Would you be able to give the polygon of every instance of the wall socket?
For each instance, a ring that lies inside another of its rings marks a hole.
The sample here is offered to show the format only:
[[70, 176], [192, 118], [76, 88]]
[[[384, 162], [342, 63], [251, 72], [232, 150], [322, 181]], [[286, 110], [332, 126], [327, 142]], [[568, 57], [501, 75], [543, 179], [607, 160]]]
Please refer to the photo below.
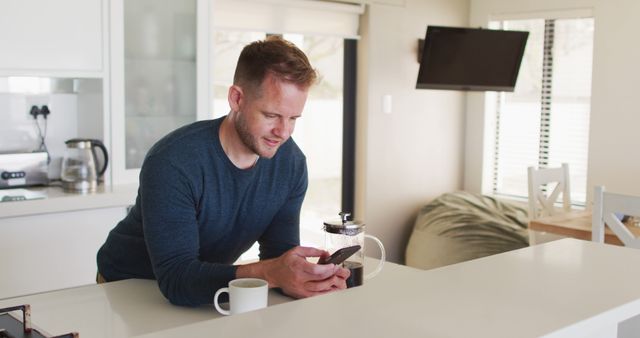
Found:
[[[50, 95], [45, 95], [37, 94], [31, 95], [24, 95], [24, 102], [27, 113], [30, 118], [35, 118], [39, 115], [41, 115], [40, 111], [44, 105], [48, 106], [50, 103]], [[34, 106], [37, 108], [39, 114], [35, 115], [31, 112], [34, 111]]]
[[46, 120], [47, 116], [51, 113], [47, 105], [43, 105], [40, 107], [33, 105], [28, 113], [36, 120], [38, 115], [42, 115]]

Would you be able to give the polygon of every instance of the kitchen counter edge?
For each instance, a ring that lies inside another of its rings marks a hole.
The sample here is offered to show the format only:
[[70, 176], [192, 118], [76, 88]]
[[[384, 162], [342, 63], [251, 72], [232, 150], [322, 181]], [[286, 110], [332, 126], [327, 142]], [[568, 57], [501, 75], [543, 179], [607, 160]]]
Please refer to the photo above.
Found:
[[103, 186], [99, 188], [97, 192], [84, 194], [64, 192], [60, 187], [51, 187], [39, 188], [37, 191], [46, 193], [47, 197], [42, 199], [6, 202], [0, 203], [0, 219], [12, 217], [27, 216], [61, 212], [78, 211], [83, 210], [116, 207], [125, 207], [134, 204], [137, 194], [138, 184], [123, 185]]

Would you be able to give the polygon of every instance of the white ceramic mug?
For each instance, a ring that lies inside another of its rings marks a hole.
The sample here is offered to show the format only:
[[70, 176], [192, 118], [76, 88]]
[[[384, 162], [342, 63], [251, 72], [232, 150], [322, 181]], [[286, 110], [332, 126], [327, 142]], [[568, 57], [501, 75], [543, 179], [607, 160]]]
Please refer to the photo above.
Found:
[[[224, 315], [231, 315], [245, 312], [267, 307], [268, 301], [268, 284], [265, 280], [254, 278], [240, 278], [229, 282], [228, 287], [219, 289], [215, 294], [213, 302], [217, 311]], [[218, 297], [226, 291], [229, 295], [229, 310], [226, 310], [220, 307], [218, 303]]]

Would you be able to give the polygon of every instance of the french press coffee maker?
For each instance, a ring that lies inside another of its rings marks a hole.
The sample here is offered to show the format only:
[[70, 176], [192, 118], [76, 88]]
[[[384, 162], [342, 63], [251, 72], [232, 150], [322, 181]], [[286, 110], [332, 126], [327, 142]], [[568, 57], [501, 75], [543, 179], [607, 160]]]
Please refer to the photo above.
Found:
[[[350, 213], [340, 212], [340, 220], [333, 222], [329, 221], [324, 223], [325, 239], [325, 249], [331, 254], [342, 248], [356, 245], [360, 245], [361, 249], [347, 259], [342, 265], [351, 271], [351, 275], [347, 281], [347, 287], [359, 286], [363, 284], [363, 280], [369, 279], [375, 276], [381, 271], [385, 261], [385, 251], [382, 242], [375, 236], [365, 234], [365, 224], [357, 221], [349, 220]], [[381, 257], [376, 269], [364, 276], [365, 238], [373, 240], [380, 248]]]

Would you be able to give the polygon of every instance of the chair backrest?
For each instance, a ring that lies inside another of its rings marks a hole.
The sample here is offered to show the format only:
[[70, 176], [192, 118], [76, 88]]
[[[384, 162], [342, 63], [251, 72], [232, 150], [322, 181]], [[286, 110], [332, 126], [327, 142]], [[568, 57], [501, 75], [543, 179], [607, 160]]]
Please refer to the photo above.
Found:
[[622, 242], [626, 246], [640, 249], [640, 238], [635, 237], [616, 215], [617, 214], [640, 216], [640, 197], [606, 192], [603, 186], [596, 186], [594, 189], [594, 203], [592, 215], [592, 241], [602, 243], [604, 242], [605, 228], [605, 223]]
[[[530, 219], [535, 219], [544, 216], [555, 215], [558, 211], [554, 206], [561, 192], [563, 199], [563, 212], [569, 212], [571, 208], [569, 165], [564, 162], [561, 167], [555, 168], [549, 168], [535, 169], [533, 166], [528, 168], [528, 187], [529, 215]], [[557, 183], [554, 189], [546, 195], [543, 186], [552, 183]]]

